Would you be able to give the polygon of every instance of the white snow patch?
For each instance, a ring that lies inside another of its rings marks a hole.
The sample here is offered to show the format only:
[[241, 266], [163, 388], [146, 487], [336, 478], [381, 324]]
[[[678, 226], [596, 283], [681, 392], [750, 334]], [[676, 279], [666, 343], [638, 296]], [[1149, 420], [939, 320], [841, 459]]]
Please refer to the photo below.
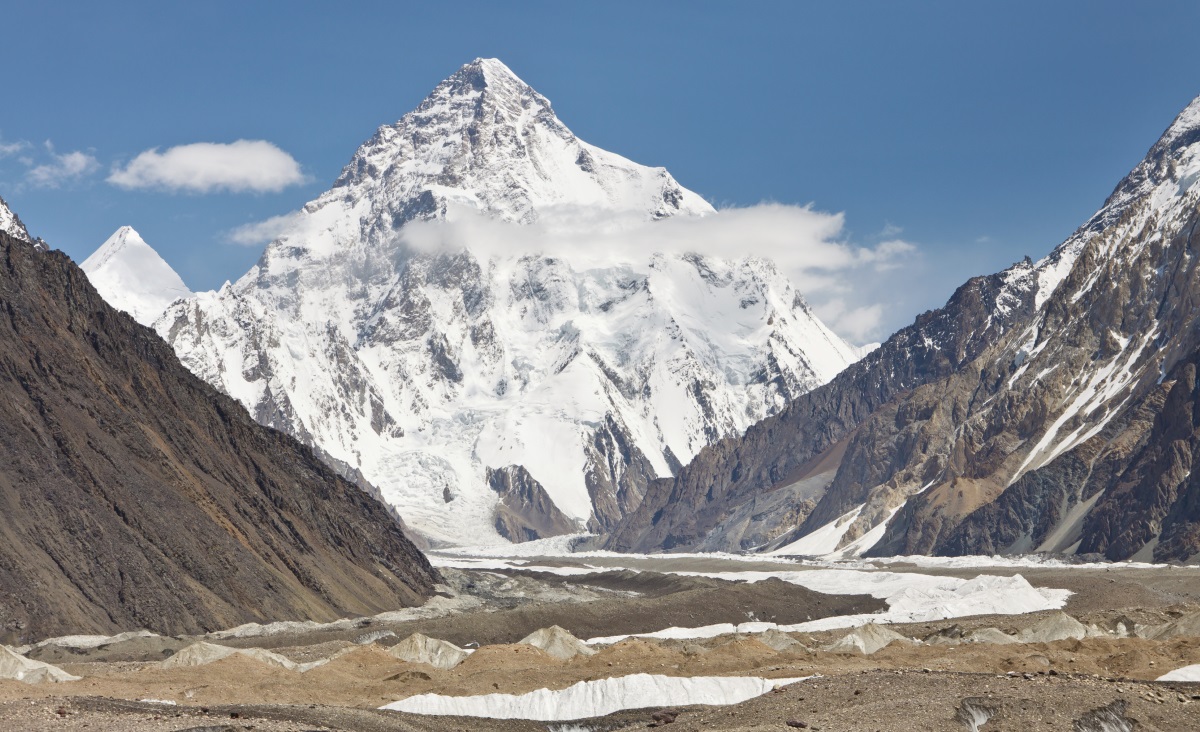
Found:
[[774, 551], [765, 553], [769, 555], [818, 556], [828, 555], [835, 552], [839, 543], [853, 522], [864, 508], [865, 504], [850, 511], [836, 519], [793, 542]]
[[756, 677], [677, 677], [643, 674], [579, 682], [563, 690], [540, 689], [521, 695], [493, 694], [473, 696], [448, 696], [437, 694], [422, 694], [385, 705], [382, 709], [429, 715], [482, 717], [496, 719], [523, 719], [543, 721], [562, 721], [602, 716], [626, 709], [695, 705], [723, 706], [740, 703], [780, 687], [801, 681], [805, 678], [768, 679]]
[[1200, 682], [1200, 664], [1195, 664], [1173, 670], [1155, 679], [1159, 681], [1196, 682]]

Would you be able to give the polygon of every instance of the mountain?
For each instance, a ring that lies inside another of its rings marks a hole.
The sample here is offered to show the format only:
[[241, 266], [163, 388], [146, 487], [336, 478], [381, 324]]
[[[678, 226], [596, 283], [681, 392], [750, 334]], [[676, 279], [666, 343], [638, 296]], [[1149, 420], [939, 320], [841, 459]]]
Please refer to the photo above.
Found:
[[[608, 539], [609, 548], [647, 550], [696, 547], [780, 549], [789, 553], [943, 554], [1045, 552], [1098, 554], [1110, 559], [1188, 560], [1200, 553], [1200, 473], [1190, 469], [1200, 454], [1200, 394], [1195, 375], [1200, 356], [1198, 253], [1200, 242], [1200, 103], [1199, 98], [1186, 108], [1094, 216], [1043, 260], [1021, 262], [998, 274], [969, 281], [939, 310], [925, 314], [836, 378], [736, 437], [713, 444], [675, 478], [653, 483], [640, 507], [617, 526]], [[754, 521], [767, 507], [791, 506], [790, 532]]]
[[170, 306], [155, 326], [193, 372], [242, 402], [257, 420], [300, 438], [347, 475], [376, 486], [412, 527], [441, 542], [474, 543], [530, 539], [589, 527], [604, 531], [639, 504], [648, 481], [672, 474], [708, 443], [740, 432], [839, 372], [859, 354], [824, 326], [773, 263], [755, 256], [734, 260], [654, 249], [658, 228], [720, 215], [661, 168], [645, 167], [580, 141], [556, 116], [548, 101], [494, 59], [464, 65], [396, 124], [384, 126], [356, 152], [331, 189], [287, 219], [284, 234], [268, 245], [258, 264], [236, 283]]
[[4, 200], [0, 197], [0, 232], [4, 233], [19, 240], [32, 243], [32, 239], [28, 233], [27, 229], [18, 217], [13, 213]]
[[0, 614], [0, 643], [68, 633], [111, 633], [143, 627], [166, 634], [193, 633], [250, 622], [289, 619], [325, 620], [418, 604], [432, 594], [437, 575], [382, 504], [334, 473], [308, 449], [289, 437], [254, 423], [242, 406], [193, 376], [155, 333], [109, 306], [64, 253], [38, 250], [4, 232], [0, 234], [0, 400]]
[[192, 293], [179, 276], [132, 227], [122, 226], [80, 265], [97, 291], [114, 307], [130, 314], [141, 324], [151, 326], [173, 300], [190, 297]]

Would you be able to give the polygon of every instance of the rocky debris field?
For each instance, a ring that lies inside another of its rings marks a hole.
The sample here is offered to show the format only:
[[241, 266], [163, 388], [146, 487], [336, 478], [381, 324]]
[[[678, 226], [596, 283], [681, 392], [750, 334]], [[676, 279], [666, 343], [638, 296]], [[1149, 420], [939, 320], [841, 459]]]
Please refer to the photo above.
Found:
[[[1200, 729], [1200, 684], [1154, 681], [1165, 673], [1200, 662], [1200, 604], [1187, 599], [1200, 587], [1200, 574], [1191, 569], [1147, 568], [1094, 573], [1113, 576], [1122, 592], [1075, 595], [1063, 610], [791, 633], [733, 634], [687, 639], [629, 638], [613, 644], [584, 645], [581, 638], [658, 629], [646, 608], [691, 608], [693, 625], [730, 621], [729, 608], [760, 613], [793, 602], [792, 612], [857, 609], [871, 597], [822, 595], [782, 582], [745, 583], [675, 575], [612, 570], [568, 577], [535, 573], [444, 570], [447, 612], [416, 618], [369, 619], [325, 626], [245, 629], [202, 637], [165, 637], [134, 633], [109, 643], [81, 638], [23, 648], [24, 657], [50, 664], [81, 680], [56, 683], [0, 682], [0, 729], [153, 731], [278, 730], [610, 730], [667, 726], [681, 730], [1069, 730], [1073, 731]], [[730, 706], [664, 706], [623, 710], [598, 719], [569, 723], [426, 716], [377, 709], [416, 695], [519, 694], [635, 674], [689, 677], [809, 678]], [[1089, 570], [1050, 569], [1029, 574], [1049, 587]]]

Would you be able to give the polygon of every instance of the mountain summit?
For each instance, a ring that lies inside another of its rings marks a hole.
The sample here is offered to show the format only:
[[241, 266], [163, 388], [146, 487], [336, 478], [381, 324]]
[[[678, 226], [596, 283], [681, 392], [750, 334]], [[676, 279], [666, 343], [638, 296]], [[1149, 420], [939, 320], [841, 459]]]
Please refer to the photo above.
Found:
[[97, 291], [113, 306], [130, 314], [140, 323], [149, 327], [172, 301], [193, 295], [180, 277], [142, 237], [131, 226], [122, 226], [80, 265]]
[[[554, 237], [564, 223], [577, 234], [620, 224], [655, 230], [667, 218], [721, 216], [662, 169], [647, 167], [581, 142], [556, 118], [548, 101], [496, 60], [477, 60], [439, 84], [419, 108], [380, 130], [357, 151], [332, 188], [291, 217], [287, 230], [238, 283], [172, 305], [155, 326], [194, 372], [243, 403], [259, 421], [295, 435], [348, 475], [375, 485], [411, 526], [438, 541], [475, 544], [606, 528], [638, 505], [650, 481], [671, 475], [708, 443], [740, 431], [840, 372], [858, 353], [818, 321], [804, 300], [770, 261], [754, 257], [730, 259], [656, 251], [618, 252], [606, 246], [568, 246]], [[456, 246], [421, 248], [413, 243], [418, 232], [456, 242]]]
[[335, 184], [334, 193], [352, 192], [357, 199], [367, 191], [414, 203], [426, 214], [456, 205], [468, 206], [507, 221], [533, 222], [547, 206], [573, 206], [637, 212], [656, 218], [680, 214], [703, 215], [714, 211], [701, 197], [681, 187], [665, 169], [645, 167], [579, 140], [556, 116], [548, 101], [497, 59], [476, 59], [439, 84], [421, 104], [394, 125], [380, 127], [375, 136], [358, 150]]

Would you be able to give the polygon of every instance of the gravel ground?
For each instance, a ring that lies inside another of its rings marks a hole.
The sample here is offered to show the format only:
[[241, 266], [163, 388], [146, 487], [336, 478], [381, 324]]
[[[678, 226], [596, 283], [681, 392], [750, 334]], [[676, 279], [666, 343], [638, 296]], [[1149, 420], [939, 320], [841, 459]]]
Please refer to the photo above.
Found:
[[[788, 622], [835, 613], [863, 611], [870, 598], [820, 595], [781, 582], [739, 583], [659, 574], [611, 571], [569, 579], [553, 575], [464, 574], [458, 579], [479, 589], [479, 608], [444, 617], [388, 625], [365, 621], [350, 630], [297, 633], [223, 641], [229, 645], [273, 647], [297, 660], [311, 660], [352, 649], [328, 664], [301, 675], [238, 656], [204, 666], [165, 670], [156, 663], [192, 639], [150, 639], [84, 651], [47, 648], [41, 653], [84, 680], [64, 684], [35, 686], [0, 681], [0, 730], [222, 731], [227, 730], [547, 730], [553, 726], [535, 722], [421, 717], [375, 710], [382, 704], [417, 693], [475, 694], [565, 687], [578, 681], [643, 672], [676, 675], [820, 676], [733, 707], [628, 711], [583, 725], [592, 732], [640, 728], [674, 717], [673, 730], [964, 730], [964, 714], [992, 714], [981, 732], [1059, 729], [1074, 732], [1109, 732], [1123, 727], [1085, 726], [1104, 716], [1123, 719], [1135, 730], [1200, 730], [1200, 686], [1151, 681], [1171, 669], [1200, 662], [1200, 636], [1156, 640], [1108, 637], [1013, 645], [940, 645], [895, 643], [871, 656], [820, 651], [846, 631], [793, 635], [802, 645], [781, 653], [748, 636], [682, 641], [627, 640], [593, 656], [564, 662], [514, 642], [534, 629], [556, 623], [584, 636], [759, 618]], [[1053, 569], [921, 570], [915, 571], [973, 577], [983, 572], [1025, 575], [1033, 584], [1076, 590], [1067, 610], [1081, 621], [1111, 628], [1119, 621], [1153, 626], [1200, 608], [1200, 571], [1172, 569]], [[456, 669], [444, 671], [400, 661], [387, 654], [387, 646], [415, 630], [456, 641], [484, 638], [485, 646]], [[918, 639], [991, 626], [1013, 634], [1050, 613], [1020, 616], [985, 616], [890, 627], [905, 636]], [[660, 563], [674, 570], [731, 569], [726, 560], [700, 558]], [[358, 647], [351, 637], [385, 630], [396, 633]], [[177, 706], [141, 703], [142, 698], [175, 701]]]

